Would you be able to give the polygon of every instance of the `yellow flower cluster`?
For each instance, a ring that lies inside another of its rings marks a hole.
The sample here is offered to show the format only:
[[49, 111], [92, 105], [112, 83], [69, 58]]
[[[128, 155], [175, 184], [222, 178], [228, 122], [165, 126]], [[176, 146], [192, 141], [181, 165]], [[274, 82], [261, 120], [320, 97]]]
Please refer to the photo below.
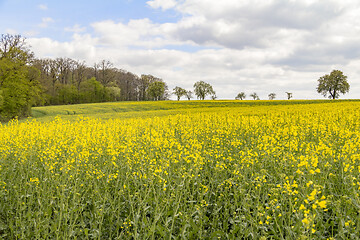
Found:
[[[195, 214], [187, 212], [194, 208], [200, 216], [212, 217], [210, 209], [221, 211], [236, 205], [226, 217], [238, 222], [253, 218], [249, 225], [257, 223], [264, 235], [268, 231], [300, 231], [307, 234], [316, 234], [318, 226], [323, 231], [331, 231], [331, 227], [324, 227], [331, 206], [344, 206], [348, 200], [358, 201], [360, 185], [360, 102], [342, 102], [338, 103], [261, 106], [244, 106], [236, 108], [225, 108], [212, 112], [204, 112], [147, 118], [111, 119], [106, 120], [86, 118], [69, 121], [57, 118], [53, 121], [44, 123], [33, 121], [19, 123], [15, 121], [0, 126], [0, 189], [7, 189], [6, 195], [12, 193], [16, 187], [30, 191], [35, 184], [40, 194], [52, 184], [56, 185], [55, 193], [61, 195], [72, 191], [74, 199], [88, 193], [86, 189], [91, 189], [91, 195], [100, 199], [107, 193], [128, 197], [129, 209], [136, 207], [130, 200], [141, 195], [146, 197], [153, 192], [157, 193], [155, 199], [165, 194], [176, 203], [174, 216], [182, 216], [187, 221]], [[136, 220], [125, 221], [122, 227], [127, 233], [136, 228]], [[346, 227], [359, 224], [358, 220], [350, 217], [333, 221], [346, 222]], [[15, 179], [8, 174], [15, 169], [23, 177]], [[182, 191], [173, 192], [181, 188], [197, 197], [181, 195]], [[101, 207], [94, 216], [105, 216]], [[345, 198], [336, 205], [336, 197], [341, 195]], [[242, 201], [250, 206], [237, 205]], [[133, 211], [134, 217], [142, 213]]]

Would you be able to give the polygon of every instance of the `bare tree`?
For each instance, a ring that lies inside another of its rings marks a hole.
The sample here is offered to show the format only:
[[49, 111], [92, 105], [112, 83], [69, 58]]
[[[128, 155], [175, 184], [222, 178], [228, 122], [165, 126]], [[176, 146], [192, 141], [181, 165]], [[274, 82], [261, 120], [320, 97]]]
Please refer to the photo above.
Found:
[[56, 62], [58, 69], [58, 78], [60, 83], [63, 84], [69, 84], [70, 82], [70, 74], [72, 71], [74, 64], [75, 66], [75, 61], [69, 58], [58, 58], [57, 57]]
[[54, 60], [49, 59], [48, 64], [49, 64], [50, 76], [51, 81], [52, 85], [52, 95], [56, 94], [55, 93], [55, 85], [59, 78], [59, 69], [57, 65], [57, 62]]
[[86, 77], [86, 75], [85, 77], [87, 66], [86, 68], [85, 62], [81, 62], [78, 61], [74, 62], [75, 66], [74, 72], [73, 70], [75, 76], [73, 80], [77, 88], [79, 92], [80, 90], [80, 86], [83, 81], [85, 81]]
[[114, 80], [114, 76], [113, 65], [110, 61], [102, 60], [99, 64], [95, 65], [95, 71], [97, 76], [95, 76], [97, 80], [105, 86], [109, 86], [110, 82]]
[[20, 62], [23, 64], [29, 63], [32, 60], [34, 56], [33, 52], [31, 52], [27, 46], [25, 37], [24, 39], [21, 35], [2, 34], [0, 40], [0, 60], [4, 58], [6, 58]]

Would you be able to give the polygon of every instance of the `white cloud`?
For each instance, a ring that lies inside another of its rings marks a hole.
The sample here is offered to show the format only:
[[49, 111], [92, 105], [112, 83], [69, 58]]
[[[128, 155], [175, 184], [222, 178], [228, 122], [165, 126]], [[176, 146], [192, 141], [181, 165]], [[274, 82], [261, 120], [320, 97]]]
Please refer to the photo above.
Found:
[[91, 36], [86, 34], [84, 35], [74, 34], [71, 42], [61, 42], [53, 40], [49, 38], [31, 38], [27, 39], [30, 46], [31, 44], [32, 49], [38, 57], [47, 57], [51, 58], [62, 57], [67, 57], [75, 59], [84, 60], [91, 62], [97, 61], [96, 52], [97, 52], [96, 47], [97, 39], [92, 38]]
[[165, 10], [175, 7], [177, 4], [178, 3], [174, 0], [153, 0], [151, 1], [147, 1], [146, 3], [153, 8], [162, 8], [160, 9]]
[[42, 28], [47, 28], [49, 24], [54, 22], [54, 20], [50, 17], [44, 17], [46, 18], [42, 18], [42, 21], [38, 26]]
[[28, 37], [26, 38], [30, 37], [34, 37], [39, 34], [39, 32], [34, 30], [32, 30], [24, 32], [24, 37]]
[[[294, 98], [322, 98], [315, 92], [317, 79], [335, 68], [342, 70], [348, 75], [351, 88], [350, 93], [344, 97], [354, 98], [360, 90], [360, 84], [356, 81], [360, 76], [359, 64], [360, 60], [360, 14], [360, 2], [353, 0], [336, 1], [302, 0], [271, 0], [267, 1], [257, 0], [225, 0], [219, 1], [195, 0], [169, 1], [153, 0], [146, 3], [153, 8], [176, 10], [183, 17], [176, 22], [162, 23], [153, 22], [149, 19], [134, 19], [123, 23], [110, 20], [91, 23], [93, 34], [89, 34], [86, 29], [78, 25], [64, 29], [75, 33], [71, 41], [60, 42], [45, 38], [30, 38], [35, 53], [39, 56], [57, 57], [62, 56], [85, 60], [90, 64], [103, 59], [109, 59], [118, 67], [140, 74], [145, 73], [161, 77], [169, 84], [169, 88], [180, 86], [191, 89], [194, 82], [203, 80], [213, 84], [219, 98], [233, 99], [239, 91], [250, 93], [256, 91], [262, 99], [266, 99], [269, 92], [276, 92], [279, 99], [286, 99], [286, 91], [293, 92]], [[42, 22], [49, 23], [53, 20], [49, 19]]]
[[39, 6], [38, 4], [38, 8], [45, 11], [49, 9], [48, 8], [46, 4], [40, 4]]
[[14, 29], [10, 28], [7, 28], [5, 31], [6, 35], [7, 34], [15, 35], [18, 34], [18, 31]]
[[86, 27], [81, 27], [81, 25], [77, 24], [75, 24], [75, 25], [71, 27], [67, 27], [64, 29], [66, 32], [70, 32], [79, 33], [84, 32], [86, 31]]

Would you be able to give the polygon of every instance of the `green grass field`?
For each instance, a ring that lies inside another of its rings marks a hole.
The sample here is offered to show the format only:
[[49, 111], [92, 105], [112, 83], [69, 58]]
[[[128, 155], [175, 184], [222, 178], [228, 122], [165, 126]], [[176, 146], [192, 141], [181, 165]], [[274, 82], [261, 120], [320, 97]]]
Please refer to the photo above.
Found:
[[224, 108], [231, 109], [238, 109], [238, 108], [255, 113], [254, 111], [251, 111], [251, 107], [258, 106], [266, 106], [308, 104], [330, 103], [348, 101], [358, 101], [356, 100], [339, 100], [335, 101], [327, 100], [292, 100], [288, 101], [278, 100], [269, 101], [265, 100], [259, 101], [252, 101], [246, 100], [242, 101], [224, 100], [220, 100], [218, 101], [161, 101], [155, 102], [151, 101], [147, 102], [125, 102], [103, 103], [68, 105], [54, 106], [36, 107], [32, 108], [32, 118], [35, 118], [39, 121], [48, 121], [53, 120], [56, 116], [60, 116], [64, 119], [75, 119], [79, 116], [84, 116], [88, 117], [105, 119], [114, 118], [139, 118], [158, 116], [163, 116], [184, 113], [209, 112], [214, 112]]

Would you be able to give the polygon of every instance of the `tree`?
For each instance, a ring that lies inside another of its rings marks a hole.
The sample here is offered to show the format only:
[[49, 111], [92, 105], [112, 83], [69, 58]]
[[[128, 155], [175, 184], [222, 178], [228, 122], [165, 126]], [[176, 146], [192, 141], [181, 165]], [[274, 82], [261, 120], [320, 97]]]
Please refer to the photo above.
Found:
[[150, 83], [147, 90], [147, 95], [148, 95], [150, 100], [158, 101], [159, 100], [163, 99], [165, 92], [165, 83], [161, 81], [157, 81]]
[[256, 92], [253, 93], [249, 95], [254, 99], [252, 100], [259, 100], [259, 98]]
[[176, 86], [173, 90], [174, 91], [173, 94], [175, 94], [177, 97], [178, 102], [182, 96], [186, 95], [186, 90], [180, 87]]
[[329, 98], [331, 99], [335, 99], [339, 98], [340, 93], [344, 94], [348, 92], [349, 92], [350, 86], [348, 82], [347, 81], [347, 76], [346, 76], [342, 74], [344, 73], [339, 70], [333, 70], [330, 74], [330, 75], [327, 74], [323, 76], [318, 79], [318, 83], [317, 92], [322, 94], [325, 98], [329, 93]]
[[25, 117], [30, 115], [31, 106], [33, 106], [37, 101], [41, 100], [41, 91], [39, 83], [40, 72], [29, 64], [34, 55], [26, 48], [25, 39], [18, 35], [14, 36], [8, 35], [2, 35], [0, 41], [0, 121], [5, 121], [17, 117]]
[[[151, 75], [147, 75], [143, 74], [139, 80], [138, 83], [138, 100], [142, 101], [143, 100], [148, 100], [150, 96], [149, 97], [147, 88], [148, 89], [151, 83], [156, 82], [163, 82], [163, 80], [159, 78], [155, 77]], [[162, 97], [165, 97], [165, 95], [167, 88], [166, 84], [165, 83], [164, 90], [164, 96]], [[152, 100], [154, 100], [153, 98]]]
[[242, 100], [246, 98], [246, 94], [244, 92], [240, 92], [240, 94], [239, 92], [235, 99], [238, 100]]
[[194, 84], [194, 92], [198, 99], [203, 100], [204, 100], [207, 95], [215, 95], [215, 91], [213, 89], [211, 85], [203, 81], [199, 81]]
[[292, 93], [290, 92], [286, 92], [288, 100], [290, 100], [292, 97]]
[[271, 93], [268, 95], [269, 99], [270, 100], [274, 100], [276, 98], [276, 94], [275, 93]]
[[187, 98], [189, 100], [194, 97], [192, 96], [193, 92], [189, 90], [185, 92], [187, 93], [185, 95]]
[[95, 77], [93, 77], [81, 83], [79, 95], [80, 95], [80, 102], [83, 103], [88, 103], [93, 102], [91, 103], [101, 102], [105, 102], [107, 97], [108, 93], [105, 87], [98, 81], [97, 81]]
[[76, 86], [78, 90], [79, 92], [80, 90], [80, 86], [83, 81], [85, 81], [85, 77], [86, 67], [85, 62], [75, 61], [74, 62], [74, 70], [73, 72], [75, 76], [73, 79], [73, 81]]
[[58, 71], [58, 79], [61, 84], [69, 84], [70, 82], [70, 76], [71, 71], [75, 68], [75, 61], [69, 58], [57, 58], [55, 61], [56, 66]]
[[96, 75], [97, 82], [98, 80], [102, 85], [106, 87], [109, 86], [110, 82], [113, 81], [114, 77], [113, 65], [110, 61], [102, 60], [102, 61], [94, 66]]

